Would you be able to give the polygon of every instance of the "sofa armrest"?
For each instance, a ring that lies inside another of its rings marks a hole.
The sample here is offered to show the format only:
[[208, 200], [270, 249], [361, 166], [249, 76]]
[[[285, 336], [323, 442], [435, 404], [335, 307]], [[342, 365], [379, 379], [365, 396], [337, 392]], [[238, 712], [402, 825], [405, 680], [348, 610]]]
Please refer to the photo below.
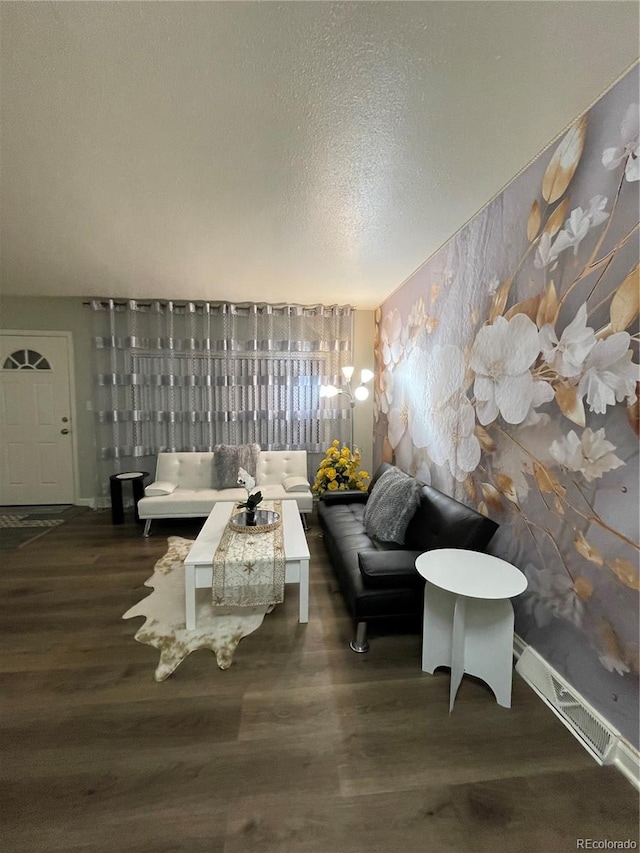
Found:
[[415, 567], [415, 560], [424, 552], [420, 551], [394, 550], [370, 551], [359, 552], [358, 556], [360, 571], [365, 586], [372, 588], [392, 588], [409, 587], [419, 589], [424, 587], [424, 580]]
[[328, 505], [335, 505], [349, 503], [366, 503], [369, 493], [358, 490], [338, 490], [331, 492], [327, 491], [320, 495], [319, 500]]
[[170, 495], [176, 490], [177, 486], [176, 484], [168, 481], [160, 481], [156, 480], [145, 488], [145, 496], [148, 497]]

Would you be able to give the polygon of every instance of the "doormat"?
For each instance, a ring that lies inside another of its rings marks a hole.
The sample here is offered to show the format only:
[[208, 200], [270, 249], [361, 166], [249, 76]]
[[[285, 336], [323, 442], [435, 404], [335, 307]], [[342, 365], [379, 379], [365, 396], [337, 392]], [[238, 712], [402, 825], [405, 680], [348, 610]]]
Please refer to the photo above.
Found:
[[83, 508], [67, 504], [57, 505], [8, 506], [0, 506], [0, 550], [6, 550], [20, 547], [44, 535], [51, 529], [63, 523], [78, 513]]

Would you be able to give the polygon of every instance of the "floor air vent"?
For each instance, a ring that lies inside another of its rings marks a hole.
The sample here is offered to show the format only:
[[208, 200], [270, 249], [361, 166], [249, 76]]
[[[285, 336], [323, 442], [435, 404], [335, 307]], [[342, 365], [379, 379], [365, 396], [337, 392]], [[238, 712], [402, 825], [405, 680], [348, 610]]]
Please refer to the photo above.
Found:
[[568, 719], [576, 730], [576, 734], [601, 763], [605, 762], [612, 746], [615, 742], [615, 736], [590, 710], [586, 708], [573, 692], [566, 687], [555, 675], [549, 673], [548, 677], [553, 694], [552, 702], [556, 710]]
[[609, 725], [553, 668], [530, 647], [525, 647], [516, 665], [516, 670], [549, 706], [595, 759], [600, 764], [618, 763], [617, 756], [621, 735]]

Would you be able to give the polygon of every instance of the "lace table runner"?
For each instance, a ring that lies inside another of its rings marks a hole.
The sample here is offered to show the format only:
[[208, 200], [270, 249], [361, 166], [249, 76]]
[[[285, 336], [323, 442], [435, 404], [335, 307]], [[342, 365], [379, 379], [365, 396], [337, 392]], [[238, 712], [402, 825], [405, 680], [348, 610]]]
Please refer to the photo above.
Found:
[[[282, 521], [275, 530], [264, 533], [247, 533], [234, 531], [227, 524], [213, 559], [213, 574], [212, 601], [213, 605], [240, 606], [250, 607], [280, 603], [284, 600], [285, 563], [283, 527]], [[282, 517], [281, 501], [263, 501], [259, 508], [275, 510]], [[232, 503], [229, 516], [239, 511], [236, 505]]]

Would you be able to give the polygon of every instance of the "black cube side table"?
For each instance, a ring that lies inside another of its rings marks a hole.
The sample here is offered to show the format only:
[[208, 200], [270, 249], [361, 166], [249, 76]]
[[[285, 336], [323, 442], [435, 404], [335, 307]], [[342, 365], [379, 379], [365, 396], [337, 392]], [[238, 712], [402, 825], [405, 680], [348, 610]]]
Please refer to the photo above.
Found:
[[144, 496], [144, 479], [149, 476], [148, 472], [138, 471], [133, 472], [126, 472], [115, 474], [110, 476], [110, 490], [112, 517], [112, 524], [116, 525], [124, 523], [124, 513], [122, 489], [123, 482], [131, 482], [133, 493], [135, 521], [140, 523], [140, 519], [138, 513], [138, 501]]

